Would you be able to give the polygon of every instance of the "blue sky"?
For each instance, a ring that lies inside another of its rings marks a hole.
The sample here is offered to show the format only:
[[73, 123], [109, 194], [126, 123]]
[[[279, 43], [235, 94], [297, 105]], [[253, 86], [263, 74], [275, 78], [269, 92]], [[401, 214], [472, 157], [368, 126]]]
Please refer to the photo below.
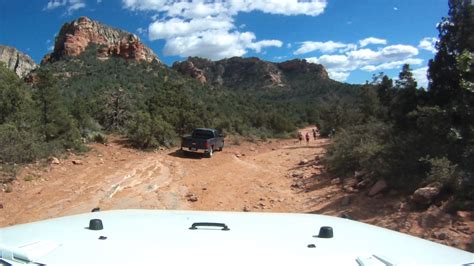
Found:
[[436, 25], [448, 11], [447, 0], [259, 0], [202, 0], [198, 1], [150, 0], [0, 0], [0, 44], [13, 46], [28, 54], [38, 63], [54, 44], [54, 38], [63, 24], [84, 15], [111, 26], [129, 31], [138, 35], [146, 45], [152, 48], [162, 61], [169, 65], [188, 56], [198, 56], [214, 59], [236, 56], [256, 56], [269, 61], [282, 61], [298, 58], [325, 65], [332, 78], [351, 83], [362, 83], [371, 78], [372, 74], [382, 71], [392, 77], [396, 77], [403, 63], [409, 63], [421, 85], [426, 84], [426, 65], [435, 53], [433, 45], [438, 35]]

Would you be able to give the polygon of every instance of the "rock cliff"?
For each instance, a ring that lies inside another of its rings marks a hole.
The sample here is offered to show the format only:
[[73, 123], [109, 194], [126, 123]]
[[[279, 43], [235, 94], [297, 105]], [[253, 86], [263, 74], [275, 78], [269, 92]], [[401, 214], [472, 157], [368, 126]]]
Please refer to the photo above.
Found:
[[20, 77], [24, 77], [34, 69], [37, 67], [36, 63], [27, 55], [19, 51], [15, 48], [7, 46], [0, 45], [0, 62], [3, 62], [7, 68], [13, 71]]
[[116, 56], [128, 59], [139, 61], [144, 60], [148, 62], [159, 61], [157, 57], [152, 50], [144, 45], [136, 35], [117, 29], [108, 26], [96, 21], [90, 19], [86, 17], [82, 17], [69, 23], [63, 25], [55, 41], [54, 51], [44, 57], [42, 63], [49, 62], [53, 62], [67, 56], [77, 56], [83, 52], [91, 44], [96, 44], [98, 48], [97, 53], [97, 58], [105, 60], [112, 56]]
[[212, 61], [196, 57], [190, 57], [185, 61], [173, 63], [173, 69], [181, 73], [192, 77], [204, 83], [214, 86], [225, 86], [233, 88], [240, 88], [247, 89], [262, 88], [291, 87], [292, 80], [301, 75], [312, 77], [313, 80], [329, 80], [328, 74], [322, 65], [315, 64], [302, 60], [297, 59], [280, 63], [276, 63], [265, 61], [255, 57], [247, 58], [234, 57], [217, 61]]

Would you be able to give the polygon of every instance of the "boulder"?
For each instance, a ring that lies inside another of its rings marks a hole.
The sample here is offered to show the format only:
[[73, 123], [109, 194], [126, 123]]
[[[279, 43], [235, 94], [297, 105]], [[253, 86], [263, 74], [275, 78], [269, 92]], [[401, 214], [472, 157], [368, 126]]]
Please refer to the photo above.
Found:
[[441, 191], [442, 186], [440, 183], [436, 182], [425, 187], [417, 189], [413, 194], [412, 197], [412, 201], [418, 204], [423, 205], [430, 205], [437, 196], [438, 196]]
[[448, 234], [445, 232], [433, 232], [432, 237], [440, 240], [444, 240], [448, 239]]
[[59, 159], [55, 157], [51, 157], [49, 161], [50, 161], [50, 164], [55, 164], [56, 165], [60, 164], [60, 160]]
[[343, 180], [344, 186], [356, 187], [356, 186], [358, 182], [356, 178], [346, 178]]
[[350, 193], [354, 193], [358, 192], [358, 190], [353, 188], [354, 187], [349, 186], [345, 186], [347, 185], [343, 186], [343, 190]]
[[344, 212], [345, 213], [342, 213], [338, 216], [345, 219], [348, 219], [353, 220], [353, 219], [349, 214]]
[[292, 188], [303, 188], [304, 186], [303, 182], [299, 181], [296, 182], [291, 185]]
[[342, 198], [341, 202], [341, 206], [348, 206], [351, 202], [352, 201], [352, 197], [348, 196], [346, 196]]
[[81, 165], [84, 163], [80, 160], [72, 160], [72, 163], [75, 165]]
[[457, 218], [458, 216], [461, 220], [466, 221], [470, 220], [472, 216], [471, 212], [467, 211], [458, 211], [456, 212]]
[[309, 161], [306, 159], [304, 159], [300, 161], [299, 164], [300, 165], [304, 165], [308, 164]]
[[4, 188], [4, 192], [7, 193], [9, 193], [13, 191], [11, 184], [3, 184]]
[[372, 181], [370, 179], [366, 178], [367, 179], [364, 179], [358, 183], [356, 184], [356, 188], [361, 189], [367, 187]]
[[335, 185], [336, 184], [340, 184], [341, 183], [341, 179], [339, 178], [334, 178], [331, 180], [331, 184]]
[[387, 182], [383, 179], [380, 179], [372, 186], [368, 193], [368, 196], [374, 196], [382, 192], [386, 189], [388, 188]]
[[291, 177], [298, 178], [304, 177], [302, 176], [304, 175], [300, 172], [294, 171], [296, 172], [292, 172], [291, 175]]
[[361, 171], [355, 171], [354, 174], [354, 178], [359, 179], [359, 180], [364, 177], [365, 173]]
[[191, 202], [195, 202], [198, 201], [198, 197], [194, 194], [192, 193], [188, 193], [186, 196], [187, 200]]
[[448, 225], [451, 221], [451, 219], [450, 215], [445, 213], [439, 208], [435, 206], [432, 206], [419, 217], [418, 222], [419, 226], [424, 229], [430, 228], [441, 227]]

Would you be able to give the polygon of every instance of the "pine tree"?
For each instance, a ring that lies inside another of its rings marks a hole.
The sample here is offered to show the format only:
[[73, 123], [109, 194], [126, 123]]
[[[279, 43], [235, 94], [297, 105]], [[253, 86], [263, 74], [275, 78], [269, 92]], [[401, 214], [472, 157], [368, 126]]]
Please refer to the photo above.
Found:
[[55, 79], [50, 72], [40, 69], [37, 73], [39, 81], [35, 86], [35, 91], [34, 98], [39, 110], [40, 116], [40, 124], [41, 132], [46, 142], [57, 141], [62, 148], [76, 148], [80, 147], [79, 141], [80, 139], [79, 131], [77, 130], [76, 123], [68, 112], [58, 86]]
[[461, 78], [470, 82], [474, 81], [472, 59], [467, 72], [459, 68], [459, 61], [463, 59], [463, 55], [470, 55], [472, 57], [474, 50], [474, 7], [471, 0], [449, 0], [449, 12], [448, 17], [444, 17], [438, 25], [439, 35], [439, 40], [436, 46], [438, 51], [434, 59], [429, 61], [429, 67], [430, 93], [432, 96], [435, 104], [443, 106], [449, 104], [456, 98], [462, 98], [466, 92], [460, 86]]
[[417, 83], [413, 76], [412, 70], [408, 64], [404, 64], [402, 68], [402, 70], [399, 74], [399, 79], [394, 83], [396, 83], [396, 87], [400, 89], [416, 89], [417, 87]]
[[418, 94], [417, 83], [415, 79], [413, 78], [413, 74], [409, 65], [405, 64], [399, 74], [399, 79], [395, 83], [395, 88], [394, 95], [391, 97], [390, 110], [389, 112], [391, 117], [395, 120], [395, 124], [401, 129], [406, 129], [410, 127], [410, 119], [408, 119], [408, 114], [413, 111], [417, 107], [418, 101]]
[[31, 95], [26, 87], [16, 74], [0, 64], [0, 124], [7, 122], [26, 122], [29, 118], [27, 112], [31, 111], [32, 106]]
[[[444, 156], [449, 159], [448, 163], [454, 163], [460, 167], [464, 188], [468, 191], [465, 195], [469, 194], [473, 197], [474, 179], [474, 135], [474, 91], [473, 87], [474, 79], [474, 6], [471, 0], [449, 0], [449, 15], [438, 25], [439, 35], [439, 40], [436, 46], [438, 51], [435, 57], [429, 64], [429, 77], [430, 81], [429, 92], [431, 105], [430, 110], [436, 110], [437, 117], [443, 117], [438, 124], [430, 121], [429, 125], [434, 128], [445, 128], [442, 135], [438, 136], [439, 150], [445, 152]], [[427, 116], [426, 111], [423, 115], [433, 121], [434, 115]]]

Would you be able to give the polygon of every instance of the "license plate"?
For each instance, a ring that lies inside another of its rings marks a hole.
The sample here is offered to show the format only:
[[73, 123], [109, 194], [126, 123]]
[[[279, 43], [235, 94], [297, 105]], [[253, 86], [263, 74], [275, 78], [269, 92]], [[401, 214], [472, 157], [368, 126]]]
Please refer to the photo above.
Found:
[[196, 151], [197, 149], [198, 148], [192, 147], [191, 146], [190, 150]]

